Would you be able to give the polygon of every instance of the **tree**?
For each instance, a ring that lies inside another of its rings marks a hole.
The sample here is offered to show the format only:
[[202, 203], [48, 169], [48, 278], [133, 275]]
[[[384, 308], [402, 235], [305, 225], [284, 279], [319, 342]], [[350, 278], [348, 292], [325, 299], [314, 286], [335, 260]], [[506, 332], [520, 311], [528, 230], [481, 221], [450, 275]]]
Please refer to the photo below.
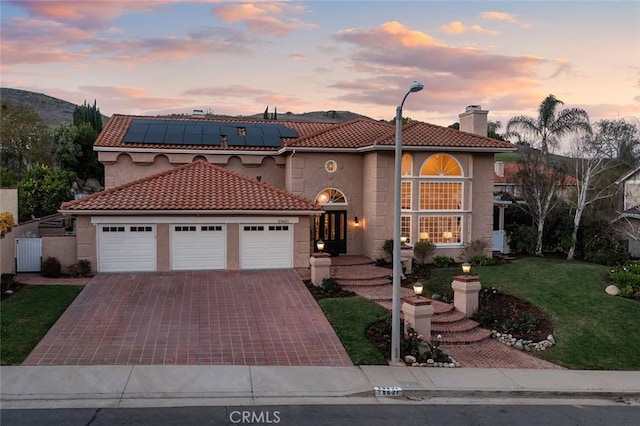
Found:
[[97, 155], [93, 150], [93, 144], [97, 136], [96, 132], [89, 123], [82, 123], [79, 125], [62, 125], [53, 130], [54, 152], [56, 162], [63, 168], [73, 171], [80, 179], [87, 179], [93, 177], [102, 180], [103, 171], [101, 163], [98, 160]]
[[498, 132], [502, 127], [502, 123], [499, 121], [488, 121], [487, 130], [487, 137], [498, 140], [505, 141], [505, 139], [503, 135], [498, 133]]
[[[413, 121], [413, 119], [409, 117], [403, 117], [402, 120], [402, 125], [405, 125]], [[391, 124], [395, 125], [396, 123], [396, 118], [394, 117], [388, 122]]]
[[18, 105], [12, 105], [3, 101], [1, 108], [2, 112], [0, 122], [0, 166], [5, 167], [18, 181], [24, 172], [39, 163], [51, 165], [52, 161], [49, 140], [49, 131], [34, 109], [26, 106]]
[[507, 137], [515, 137], [519, 141], [530, 145], [520, 163], [521, 169], [518, 175], [528, 207], [537, 226], [537, 238], [535, 254], [539, 256], [543, 255], [543, 243], [544, 224], [547, 216], [557, 203], [556, 190], [558, 184], [564, 182], [564, 174], [560, 169], [561, 165], [552, 163], [549, 153], [556, 148], [562, 139], [573, 134], [583, 132], [587, 134], [591, 132], [588, 115], [584, 110], [576, 108], [565, 109], [558, 111], [558, 106], [564, 103], [553, 95], [548, 95], [540, 104], [537, 117], [518, 116], [511, 118], [507, 124], [506, 133]]
[[45, 215], [55, 213], [63, 202], [71, 199], [71, 184], [75, 178], [74, 173], [66, 170], [57, 170], [45, 165], [39, 165], [34, 168], [25, 172], [23, 179], [18, 183], [19, 201], [19, 217], [24, 218], [34, 215], [39, 217]]
[[636, 166], [640, 159], [640, 132], [637, 125], [631, 123], [623, 119], [613, 120], [609, 120], [603, 119], [594, 124], [595, 132], [593, 141], [593, 150], [606, 158], [616, 159], [621, 166], [630, 169]]
[[88, 105], [85, 99], [84, 105], [80, 106], [75, 106], [73, 114], [73, 125], [79, 126], [84, 123], [88, 123], [95, 131], [97, 136], [102, 130], [102, 116], [99, 109], [96, 105], [95, 99], [93, 106]]
[[268, 106], [267, 106], [263, 114], [263, 118], [264, 120], [268, 120], [269, 118]]

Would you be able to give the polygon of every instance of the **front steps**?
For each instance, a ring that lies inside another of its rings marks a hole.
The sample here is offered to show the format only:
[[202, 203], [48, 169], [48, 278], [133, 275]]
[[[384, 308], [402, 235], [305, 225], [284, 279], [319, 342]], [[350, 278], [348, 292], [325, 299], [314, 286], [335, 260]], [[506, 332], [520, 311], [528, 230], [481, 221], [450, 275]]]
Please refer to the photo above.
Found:
[[[374, 301], [389, 310], [392, 310], [392, 269], [375, 266], [375, 262], [370, 259], [360, 256], [341, 256], [336, 258], [332, 258], [331, 275], [341, 286], [345, 290], [351, 291], [361, 296]], [[433, 300], [432, 304], [435, 312], [432, 318], [432, 332], [431, 341], [440, 343], [444, 345], [461, 345], [475, 343], [487, 339], [491, 335], [490, 331], [480, 328], [477, 322], [467, 319], [463, 313], [456, 310], [453, 305]], [[413, 297], [413, 290], [404, 287], [401, 289], [401, 298]]]

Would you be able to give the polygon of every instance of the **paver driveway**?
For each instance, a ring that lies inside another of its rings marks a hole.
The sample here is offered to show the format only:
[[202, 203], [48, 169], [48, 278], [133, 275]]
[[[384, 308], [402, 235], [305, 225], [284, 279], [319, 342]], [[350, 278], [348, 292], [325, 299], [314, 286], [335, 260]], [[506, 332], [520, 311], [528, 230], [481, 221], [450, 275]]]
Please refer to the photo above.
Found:
[[225, 365], [346, 366], [352, 364], [334, 331], [301, 280], [293, 270], [265, 270], [261, 271], [210, 271], [126, 274], [99, 274], [95, 276], [27, 358], [24, 365], [110, 365], [114, 364]]

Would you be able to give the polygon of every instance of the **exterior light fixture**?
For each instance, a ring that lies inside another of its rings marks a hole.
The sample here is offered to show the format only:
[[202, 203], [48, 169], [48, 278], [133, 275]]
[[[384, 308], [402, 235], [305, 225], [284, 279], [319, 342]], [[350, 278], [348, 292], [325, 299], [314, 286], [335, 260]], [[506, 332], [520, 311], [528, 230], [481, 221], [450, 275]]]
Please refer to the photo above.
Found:
[[407, 238], [408, 239], [406, 235], [402, 235], [400, 238], [401, 244], [403, 245], [407, 242]]
[[467, 275], [470, 273], [471, 269], [471, 264], [467, 262], [464, 262], [461, 267], [464, 274]]
[[424, 286], [423, 285], [420, 281], [417, 282], [413, 284], [413, 289], [416, 296], [416, 297], [420, 297], [423, 291]]
[[428, 240], [429, 238], [429, 233], [427, 232], [420, 232], [419, 235], [420, 240]]
[[354, 225], [355, 227], [359, 227], [360, 225], [359, 221], [357, 216], [355, 216], [354, 221]]
[[453, 235], [452, 232], [443, 232], [442, 237], [443, 235], [443, 238], [447, 239], [451, 239]]
[[320, 251], [318, 252], [322, 252], [325, 246], [325, 244], [323, 240], [318, 240], [316, 243], [317, 249]]
[[400, 365], [401, 361], [400, 356], [400, 312], [401, 308], [400, 303], [401, 278], [402, 274], [401, 253], [401, 169], [402, 163], [401, 159], [402, 155], [402, 111], [404, 102], [411, 93], [417, 92], [423, 89], [425, 85], [415, 80], [410, 86], [396, 110], [395, 148], [394, 198], [393, 211], [394, 209], [393, 236], [393, 252], [392, 311], [391, 355], [390, 358], [392, 365]]

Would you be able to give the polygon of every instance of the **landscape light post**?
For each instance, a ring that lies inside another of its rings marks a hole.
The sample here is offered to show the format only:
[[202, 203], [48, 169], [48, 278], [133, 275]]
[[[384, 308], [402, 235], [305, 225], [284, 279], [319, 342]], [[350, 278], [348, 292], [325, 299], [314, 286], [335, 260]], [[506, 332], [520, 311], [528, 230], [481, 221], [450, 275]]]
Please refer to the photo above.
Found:
[[395, 159], [394, 200], [393, 252], [392, 311], [391, 361], [392, 365], [400, 364], [400, 293], [402, 269], [401, 260], [401, 167], [402, 163], [401, 159], [402, 155], [402, 113], [403, 105], [409, 94], [422, 90], [424, 86], [421, 82], [414, 81], [405, 95], [396, 110]]

